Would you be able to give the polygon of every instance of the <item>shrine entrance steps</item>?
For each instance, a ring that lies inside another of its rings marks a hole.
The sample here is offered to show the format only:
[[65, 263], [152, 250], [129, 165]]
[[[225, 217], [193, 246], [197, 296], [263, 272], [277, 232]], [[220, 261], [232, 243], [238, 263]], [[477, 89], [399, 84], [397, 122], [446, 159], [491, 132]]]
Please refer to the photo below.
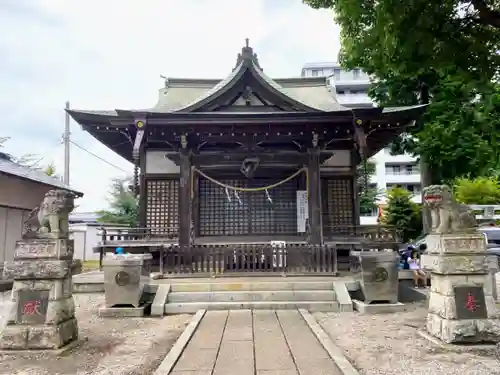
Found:
[[172, 283], [164, 309], [165, 314], [196, 313], [199, 309], [214, 310], [236, 310], [241, 309], [258, 310], [303, 309], [313, 312], [335, 312], [340, 311], [340, 307], [333, 281], [296, 281], [290, 280], [284, 281], [276, 280], [260, 282], [256, 281], [234, 281], [198, 283]]

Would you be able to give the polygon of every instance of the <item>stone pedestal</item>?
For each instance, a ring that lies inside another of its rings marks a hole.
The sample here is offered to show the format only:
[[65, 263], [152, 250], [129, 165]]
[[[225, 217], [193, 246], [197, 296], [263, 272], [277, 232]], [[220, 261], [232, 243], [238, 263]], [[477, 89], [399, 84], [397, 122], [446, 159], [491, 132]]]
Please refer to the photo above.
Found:
[[33, 238], [20, 240], [16, 242], [14, 261], [5, 263], [3, 278], [14, 279], [12, 294], [13, 306], [7, 318], [7, 324], [0, 335], [0, 349], [6, 350], [43, 349], [58, 349], [78, 339], [78, 328], [72, 291], [71, 267], [74, 247], [73, 241], [66, 238]]
[[109, 254], [103, 260], [103, 267], [106, 307], [113, 307], [118, 305], [125, 306], [130, 305], [136, 308], [140, 306], [144, 288], [150, 282], [150, 263], [152, 258], [151, 254], [125, 254], [121, 255], [115, 254]]
[[430, 234], [427, 238], [428, 251], [422, 257], [422, 268], [431, 271], [431, 289], [429, 299], [429, 310], [427, 318], [427, 332], [445, 343], [467, 343], [500, 342], [500, 315], [497, 310], [494, 297], [493, 286], [489, 279], [488, 272], [488, 263], [485, 239], [481, 233], [454, 233], [452, 234]]
[[398, 270], [397, 266], [398, 260], [398, 255], [394, 252], [362, 252], [352, 252], [352, 256], [357, 257], [357, 267], [352, 267], [355, 279], [359, 281], [361, 290], [364, 298], [364, 303], [385, 303], [398, 304]]

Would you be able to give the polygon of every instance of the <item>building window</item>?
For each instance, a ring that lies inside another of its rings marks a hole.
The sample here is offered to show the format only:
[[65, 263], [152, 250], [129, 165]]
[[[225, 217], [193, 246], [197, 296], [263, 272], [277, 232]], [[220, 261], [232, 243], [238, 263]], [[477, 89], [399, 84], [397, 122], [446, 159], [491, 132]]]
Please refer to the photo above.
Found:
[[358, 69], [354, 69], [353, 72], [353, 77], [354, 79], [358, 79], [360, 75], [360, 70]]
[[313, 69], [311, 72], [311, 73], [313, 77], [317, 77], [319, 74], [319, 70], [317, 69]]
[[399, 165], [386, 165], [385, 170], [386, 174], [391, 175], [400, 175], [401, 173], [401, 166]]
[[408, 191], [409, 191], [415, 195], [417, 195], [421, 194], [422, 190], [420, 184], [409, 184], [408, 187]]
[[404, 189], [408, 191], [413, 195], [417, 195], [421, 194], [422, 190], [421, 189], [421, 185], [419, 184], [387, 184], [386, 186], [387, 190], [389, 190], [396, 187]]
[[340, 78], [341, 70], [337, 68], [336, 67], [333, 71], [334, 76], [336, 81], [340, 80]]
[[405, 170], [406, 174], [411, 175], [415, 174], [419, 174], [419, 169], [418, 165], [414, 164], [408, 164], [405, 166]]
[[340, 96], [341, 95], [345, 94], [345, 91], [344, 90], [340, 90], [337, 92]]
[[386, 164], [385, 171], [387, 175], [412, 175], [419, 174], [419, 169], [417, 165], [415, 164]]

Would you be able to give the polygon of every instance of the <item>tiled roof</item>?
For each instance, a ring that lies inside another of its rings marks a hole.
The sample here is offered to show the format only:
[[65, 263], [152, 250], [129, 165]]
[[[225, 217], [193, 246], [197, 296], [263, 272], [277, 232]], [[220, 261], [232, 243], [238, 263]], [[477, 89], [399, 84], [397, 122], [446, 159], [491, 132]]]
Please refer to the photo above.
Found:
[[0, 173], [18, 177], [30, 180], [34, 182], [43, 184], [57, 188], [65, 190], [71, 191], [79, 195], [83, 196], [83, 193], [77, 191], [71, 187], [63, 183], [56, 178], [47, 175], [42, 171], [32, 169], [18, 164], [0, 157]]

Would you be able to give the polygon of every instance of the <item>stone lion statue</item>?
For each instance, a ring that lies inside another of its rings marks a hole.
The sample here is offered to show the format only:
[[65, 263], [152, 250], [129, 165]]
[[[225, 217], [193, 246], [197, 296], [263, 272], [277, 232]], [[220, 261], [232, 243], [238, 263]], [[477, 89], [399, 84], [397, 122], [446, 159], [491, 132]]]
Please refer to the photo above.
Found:
[[69, 231], [68, 217], [74, 208], [74, 193], [64, 190], [57, 189], [47, 192], [41, 205], [32, 210], [23, 224], [23, 238], [32, 237], [54, 237], [58, 238], [67, 236]]
[[431, 215], [431, 231], [434, 233], [448, 233], [467, 232], [474, 231], [477, 226], [476, 218], [467, 206], [456, 202], [454, 198], [450, 187], [446, 185], [432, 185], [423, 189], [423, 203], [430, 209]]

